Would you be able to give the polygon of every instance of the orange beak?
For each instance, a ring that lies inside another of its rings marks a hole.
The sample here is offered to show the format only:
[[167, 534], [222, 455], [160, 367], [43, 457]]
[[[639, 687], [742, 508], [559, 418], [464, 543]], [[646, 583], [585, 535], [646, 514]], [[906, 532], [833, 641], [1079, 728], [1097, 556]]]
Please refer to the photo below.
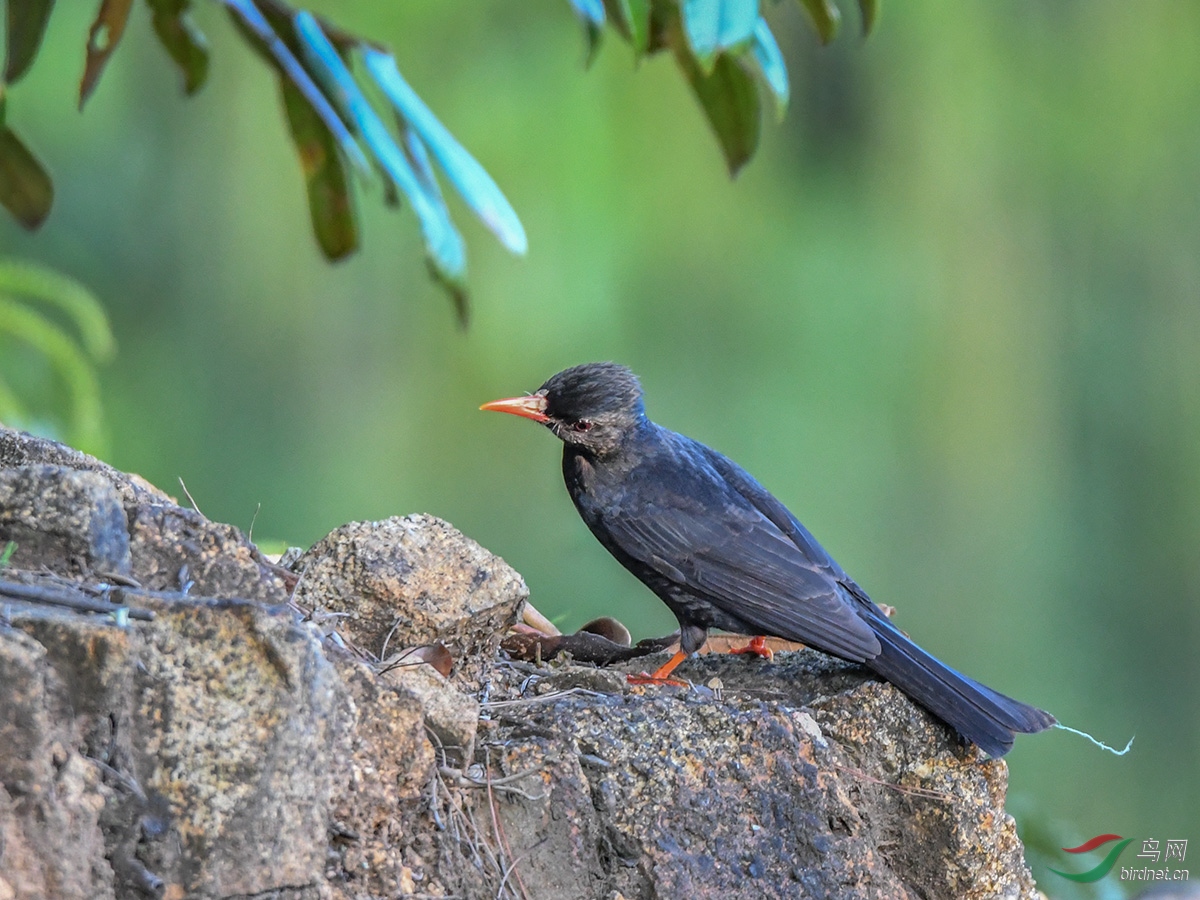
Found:
[[503, 412], [531, 419], [538, 422], [544, 423], [549, 421], [549, 417], [545, 414], [546, 400], [544, 396], [534, 394], [513, 398], [502, 399], [483, 404], [480, 408], [482, 410]]

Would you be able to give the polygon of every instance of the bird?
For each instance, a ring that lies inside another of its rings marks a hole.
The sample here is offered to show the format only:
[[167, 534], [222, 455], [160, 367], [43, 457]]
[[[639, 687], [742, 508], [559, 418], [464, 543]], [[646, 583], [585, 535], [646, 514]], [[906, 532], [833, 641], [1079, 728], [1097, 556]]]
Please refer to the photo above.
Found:
[[757, 636], [745, 650], [766, 655], [762, 636], [784, 638], [864, 666], [890, 683], [994, 759], [1009, 752], [1017, 733], [1037, 733], [1057, 723], [1050, 713], [1008, 697], [950, 668], [908, 638], [781, 502], [731, 459], [699, 442], [654, 423], [647, 417], [641, 383], [629, 368], [609, 361], [573, 366], [550, 377], [535, 393], [483, 403], [480, 409], [517, 415], [543, 424], [563, 442], [562, 472], [567, 489], [581, 518], [603, 547], [671, 609], [680, 624], [680, 650], [645, 681], [667, 681], [677, 665], [704, 645], [710, 628]]

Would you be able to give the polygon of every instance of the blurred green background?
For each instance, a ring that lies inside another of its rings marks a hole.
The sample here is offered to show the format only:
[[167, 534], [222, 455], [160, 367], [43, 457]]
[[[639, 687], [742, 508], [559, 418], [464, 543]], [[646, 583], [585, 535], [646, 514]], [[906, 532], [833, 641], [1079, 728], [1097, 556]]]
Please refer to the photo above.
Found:
[[[592, 70], [584, 72], [582, 38], [566, 2], [314, 2], [344, 28], [390, 43], [408, 80], [506, 191], [530, 233], [529, 257], [513, 259], [452, 200], [468, 239], [475, 319], [465, 334], [425, 272], [412, 216], [384, 211], [377, 186], [363, 199], [365, 250], [337, 267], [323, 262], [310, 235], [302, 181], [273, 83], [214, 4], [200, 4], [196, 18], [214, 44], [210, 84], [188, 101], [140, 6], [85, 114], [74, 103], [92, 4], [59, 4], [38, 63], [10, 97], [8, 116], [56, 177], [56, 210], [38, 235], [0, 219], [0, 251], [53, 266], [89, 285], [108, 306], [120, 350], [101, 372], [110, 436], [107, 459], [177, 494], [179, 476], [209, 518], [254, 527], [255, 536], [307, 545], [341, 523], [424, 510], [446, 518], [524, 573], [536, 605], [566, 628], [612, 613], [641, 637], [675, 628], [668, 611], [594, 543], [561, 487], [558, 442], [530, 423], [476, 411], [480, 402], [533, 389], [559, 368], [614, 358], [642, 375], [652, 418], [729, 453], [787, 503], [876, 600], [897, 606], [899, 623], [941, 658], [1116, 745], [1137, 734], [1134, 752], [1119, 760], [1059, 731], [1021, 739], [1010, 757], [1012, 795], [1024, 828], [1078, 843], [1100, 832], [1200, 844], [1200, 58], [1200, 6], [1172, 3], [887, 3], [874, 36], [860, 41], [851, 8], [841, 38], [822, 49], [794, 3], [768, 11], [791, 71], [794, 103], [782, 125], [765, 121], [760, 155], [731, 183], [702, 116], [668, 57], [634, 67], [630, 49], [610, 32]], [[1122, 896], [1113, 877], [1087, 894], [1048, 874], [1039, 883], [1052, 896]], [[1078, 871], [1099, 860], [1056, 854], [1050, 864]]]

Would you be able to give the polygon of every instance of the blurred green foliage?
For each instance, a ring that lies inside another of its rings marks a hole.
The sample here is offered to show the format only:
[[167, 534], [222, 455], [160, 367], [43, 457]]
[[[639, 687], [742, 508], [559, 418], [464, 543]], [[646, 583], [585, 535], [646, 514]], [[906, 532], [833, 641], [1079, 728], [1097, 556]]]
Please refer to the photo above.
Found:
[[[185, 102], [138, 19], [81, 117], [58, 85], [78, 75], [89, 10], [60, 5], [38, 63], [22, 83], [22, 134], [54, 164], [58, 208], [36, 237], [0, 222], [0, 250], [70, 272], [106, 298], [123, 352], [101, 375], [113, 433], [111, 461], [170, 488], [181, 475], [207, 515], [246, 527], [262, 502], [254, 534], [308, 544], [342, 522], [416, 511], [440, 514], [522, 571], [541, 610], [572, 628], [599, 614], [617, 615], [640, 637], [674, 628], [669, 612], [601, 550], [578, 519], [560, 482], [558, 442], [530, 424], [476, 412], [479, 402], [537, 387], [551, 373], [582, 360], [619, 359], [643, 375], [651, 417], [732, 455], [789, 505], [876, 600], [897, 606], [899, 623], [939, 657], [1116, 745], [1137, 733], [1134, 751], [1118, 760], [1061, 731], [1021, 739], [1010, 756], [1012, 796], [1079, 835], [1198, 839], [1195, 808], [1200, 786], [1200, 216], [1200, 7], [1175, 4], [895, 3], [866, 43], [848, 34], [824, 49], [795, 3], [767, 11], [792, 76], [792, 108], [781, 127], [763, 129], [759, 155], [731, 184], [702, 114], [667, 57], [635, 64], [626, 46], [606, 46], [588, 71], [568, 4], [463, 2], [324, 3], [345, 27], [389, 42], [413, 86], [505, 189], [530, 235], [525, 261], [483, 241], [472, 263], [477, 318], [464, 335], [432, 297], [413, 230], [366, 204], [364, 253], [329, 268], [314, 245], [275, 91], [204, 8], [196, 16], [214, 42], [209, 86]], [[1040, 885], [1050, 896], [1072, 897], [1047, 874]]]
[[110, 360], [114, 352], [114, 341], [105, 312], [98, 300], [81, 284], [55, 271], [24, 261], [0, 258], [0, 420], [66, 440], [89, 452], [102, 453], [108, 450], [99, 384], [94, 364]]

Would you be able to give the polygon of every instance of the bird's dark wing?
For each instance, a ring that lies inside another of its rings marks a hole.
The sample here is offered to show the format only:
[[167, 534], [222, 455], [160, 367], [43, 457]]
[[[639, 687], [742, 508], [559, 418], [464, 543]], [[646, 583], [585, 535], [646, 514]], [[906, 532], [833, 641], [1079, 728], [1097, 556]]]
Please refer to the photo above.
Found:
[[732, 618], [742, 621], [754, 632], [801, 641], [844, 658], [860, 662], [878, 655], [881, 646], [871, 627], [858, 616], [823, 561], [811, 559], [784, 531], [722, 480], [709, 464], [699, 469], [688, 467], [704, 484], [644, 485], [604, 511], [604, 529], [622, 551]]
[[[727, 457], [703, 445], [698, 445], [704, 452], [708, 462], [728, 484], [785, 534], [810, 561], [815, 566], [827, 572], [839, 582], [854, 584], [837, 563], [816, 540], [803, 524], [775, 497], [747, 472]], [[862, 592], [855, 584], [853, 589]]]

